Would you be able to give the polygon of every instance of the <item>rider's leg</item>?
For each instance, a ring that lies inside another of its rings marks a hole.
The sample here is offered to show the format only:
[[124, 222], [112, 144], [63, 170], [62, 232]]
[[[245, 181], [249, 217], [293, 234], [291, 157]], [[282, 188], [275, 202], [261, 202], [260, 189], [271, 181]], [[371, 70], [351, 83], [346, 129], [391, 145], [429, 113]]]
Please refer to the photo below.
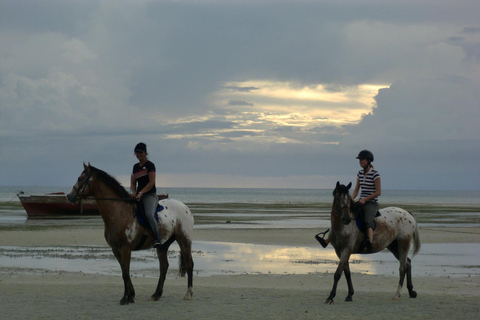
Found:
[[371, 244], [373, 241], [373, 230], [372, 228], [368, 228], [367, 231], [367, 235], [368, 239], [370, 242]]
[[158, 202], [158, 196], [154, 193], [146, 193], [142, 198], [143, 203], [145, 208], [145, 214], [149, 224], [154, 236], [154, 248], [157, 243], [158, 246], [161, 242], [161, 236], [158, 228], [158, 224], [154, 217], [156, 210]]
[[366, 246], [370, 248], [367, 249], [371, 250], [371, 245], [373, 243], [373, 239], [374, 231], [373, 233], [374, 224], [374, 220], [378, 210], [378, 203], [375, 201], [367, 201], [364, 206], [365, 227], [367, 231], [367, 241]]

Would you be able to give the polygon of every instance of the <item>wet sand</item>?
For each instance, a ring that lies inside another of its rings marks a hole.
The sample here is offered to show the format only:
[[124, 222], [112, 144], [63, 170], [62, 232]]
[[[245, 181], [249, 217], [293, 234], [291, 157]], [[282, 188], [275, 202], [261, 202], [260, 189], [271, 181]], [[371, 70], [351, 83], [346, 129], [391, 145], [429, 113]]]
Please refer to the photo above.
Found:
[[[352, 302], [343, 302], [346, 295], [346, 284], [343, 277], [340, 282], [334, 306], [323, 303], [329, 293], [333, 280], [333, 274], [286, 275], [223, 275], [194, 278], [194, 301], [182, 301], [186, 288], [186, 278], [167, 279], [164, 296], [157, 302], [150, 302], [149, 297], [155, 289], [156, 280], [144, 277], [132, 277], [136, 291], [136, 303], [121, 307], [118, 303], [123, 292], [123, 282], [118, 275], [113, 276], [45, 270], [7, 268], [0, 266], [0, 307], [3, 319], [45, 319], [137, 318], [188, 319], [326, 319], [340, 317], [346, 319], [386, 319], [450, 319], [454, 318], [477, 319], [480, 311], [478, 300], [480, 296], [480, 277], [459, 277], [417, 276], [413, 279], [418, 298], [410, 299], [405, 287], [400, 301], [391, 301], [398, 282], [398, 274], [387, 276], [353, 274], [353, 281], [356, 291]], [[59, 229], [12, 231], [3, 230], [0, 234], [0, 246], [19, 246], [26, 247], [95, 245], [106, 246], [102, 228], [63, 228]], [[319, 231], [312, 229], [251, 230], [217, 230], [199, 229], [195, 231], [195, 240], [263, 244], [311, 246], [313, 235]], [[480, 228], [435, 228], [421, 230], [422, 243], [480, 243]]]

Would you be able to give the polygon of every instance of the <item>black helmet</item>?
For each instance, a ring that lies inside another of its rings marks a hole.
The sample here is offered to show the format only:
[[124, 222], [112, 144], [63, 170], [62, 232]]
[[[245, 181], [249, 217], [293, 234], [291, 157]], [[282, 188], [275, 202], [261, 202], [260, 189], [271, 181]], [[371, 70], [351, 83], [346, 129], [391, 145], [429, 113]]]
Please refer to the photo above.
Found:
[[136, 152], [144, 152], [146, 153], [147, 151], [146, 144], [141, 142], [137, 144], [134, 150]]
[[368, 150], [362, 150], [358, 155], [356, 158], [357, 159], [366, 159], [372, 162], [374, 161], [374, 157], [373, 153]]

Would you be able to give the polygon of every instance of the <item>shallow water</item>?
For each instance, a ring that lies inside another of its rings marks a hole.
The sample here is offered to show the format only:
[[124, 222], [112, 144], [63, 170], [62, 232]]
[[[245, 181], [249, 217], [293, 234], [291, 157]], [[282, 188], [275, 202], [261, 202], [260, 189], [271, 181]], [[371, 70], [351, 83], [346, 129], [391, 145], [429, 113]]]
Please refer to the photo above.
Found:
[[[187, 189], [177, 188], [168, 192], [172, 196], [188, 204], [195, 217], [195, 229], [254, 229], [273, 228], [292, 229], [313, 228], [323, 230], [330, 226], [331, 190], [227, 189]], [[195, 241], [193, 248], [196, 275], [203, 276], [222, 274], [241, 274], [246, 273], [281, 274], [334, 273], [338, 260], [332, 248], [240, 244], [236, 243]], [[2, 246], [0, 242], [0, 267], [7, 268], [37, 269], [46, 271], [62, 271], [120, 275], [120, 267], [108, 247], [39, 247], [31, 248]], [[387, 192], [381, 197], [385, 202], [400, 203], [404, 201], [407, 210], [411, 211], [421, 228], [429, 227], [480, 226], [480, 191], [467, 192], [407, 191]], [[480, 251], [477, 244], [423, 244], [421, 251], [413, 260], [413, 274], [435, 276], [480, 276]], [[103, 228], [103, 222], [100, 217], [65, 219], [49, 219], [35, 220], [29, 219], [11, 189], [0, 189], [0, 230], [28, 230], [38, 228], [63, 228], [80, 227]], [[351, 272], [384, 275], [398, 274], [398, 262], [388, 251], [372, 255], [353, 255], [350, 260]], [[132, 274], [139, 276], [158, 277], [158, 262], [154, 250], [133, 253]], [[171, 277], [177, 269], [178, 247], [175, 243], [171, 248], [170, 257]], [[30, 192], [43, 193], [58, 191], [69, 191], [56, 188], [32, 187]]]
[[[206, 276], [226, 274], [310, 274], [335, 272], [338, 260], [333, 250], [329, 248], [264, 245], [196, 241], [193, 246], [193, 256], [196, 276]], [[109, 248], [103, 247], [39, 247], [31, 248], [8, 246], [1, 246], [0, 251], [0, 265], [4, 268], [20, 268], [27, 272], [31, 269], [60, 272], [81, 272], [90, 274], [121, 275], [120, 268]], [[424, 244], [421, 251], [413, 260], [413, 275], [428, 276], [480, 276], [480, 252], [477, 244]], [[350, 260], [351, 271], [355, 273], [382, 275], [398, 275], [398, 263], [391, 253], [385, 251], [372, 255], [353, 255]], [[142, 277], [158, 277], [158, 263], [154, 249], [132, 253], [131, 275]], [[177, 263], [179, 252], [178, 246], [174, 243], [169, 254], [171, 276], [178, 271]]]

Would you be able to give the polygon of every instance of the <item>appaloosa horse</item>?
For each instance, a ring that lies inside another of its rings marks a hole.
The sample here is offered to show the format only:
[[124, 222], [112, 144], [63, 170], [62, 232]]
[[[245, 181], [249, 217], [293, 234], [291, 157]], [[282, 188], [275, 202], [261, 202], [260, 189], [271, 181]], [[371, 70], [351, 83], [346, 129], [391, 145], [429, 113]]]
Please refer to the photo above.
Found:
[[[152, 232], [141, 225], [135, 214], [134, 209], [136, 200], [130, 196], [117, 180], [106, 173], [90, 165], [84, 165], [84, 170], [67, 196], [68, 200], [73, 202], [91, 195], [95, 197], [100, 213], [105, 225], [104, 235], [121, 267], [125, 290], [120, 304], [134, 303], [135, 291], [130, 276], [130, 269], [131, 251], [153, 248], [153, 237]], [[158, 225], [162, 238], [162, 246], [156, 250], [160, 265], [160, 277], [156, 290], [150, 299], [156, 301], [161, 297], [166, 276], [169, 265], [167, 255], [169, 246], [176, 240], [180, 247], [179, 272], [182, 277], [187, 273], [188, 279], [188, 290], [184, 300], [191, 300], [193, 296], [193, 262], [191, 248], [194, 219], [188, 207], [179, 201], [171, 199], [165, 199], [158, 202], [165, 208], [158, 213]]]
[[353, 208], [355, 204], [349, 193], [352, 184], [350, 183], [346, 186], [337, 182], [336, 187], [332, 194], [334, 198], [331, 215], [330, 242], [333, 246], [337, 255], [340, 259], [339, 264], [334, 275], [334, 283], [330, 294], [324, 303], [333, 304], [338, 282], [344, 271], [348, 286], [348, 294], [345, 301], [352, 301], [352, 297], [354, 293], [349, 265], [349, 259], [352, 254], [361, 253], [375, 253], [387, 248], [399, 260], [400, 266], [400, 278], [398, 288], [393, 299], [399, 299], [406, 274], [407, 278], [407, 286], [410, 298], [414, 298], [418, 295], [413, 289], [411, 273], [411, 261], [407, 255], [413, 242], [413, 253], [412, 258], [419, 250], [421, 245], [417, 223], [410, 213], [400, 208], [392, 207], [388, 207], [380, 210], [380, 216], [375, 219], [376, 225], [372, 246], [370, 251], [368, 252], [363, 243], [366, 236], [362, 233], [355, 222], [355, 214]]

